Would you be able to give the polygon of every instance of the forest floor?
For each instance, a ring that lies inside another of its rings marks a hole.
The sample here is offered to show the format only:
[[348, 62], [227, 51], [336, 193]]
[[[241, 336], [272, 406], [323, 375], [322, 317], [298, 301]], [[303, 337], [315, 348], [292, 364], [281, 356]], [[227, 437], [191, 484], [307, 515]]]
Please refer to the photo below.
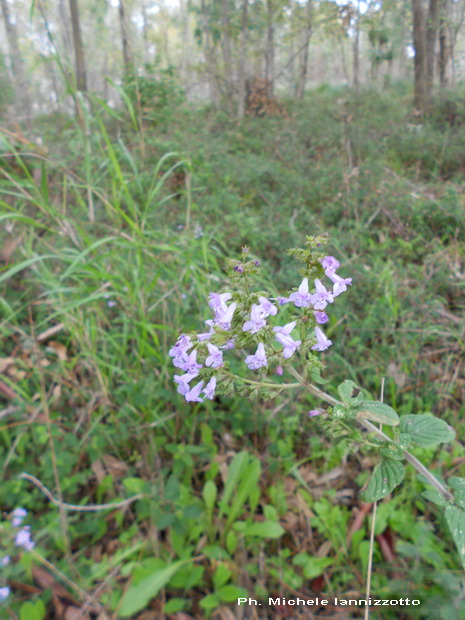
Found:
[[[304, 103], [284, 102], [284, 115], [233, 122], [223, 113], [180, 105], [141, 120], [133, 110], [113, 111], [103, 107], [85, 116], [85, 130], [63, 114], [37, 119], [30, 132], [8, 125], [1, 142], [1, 250], [0, 457], [3, 463], [0, 492], [5, 540], [12, 540], [8, 512], [19, 506], [28, 509], [27, 521], [36, 546], [29, 554], [5, 543], [11, 562], [3, 569], [13, 594], [0, 607], [0, 618], [42, 619], [88, 617], [186, 620], [190, 618], [363, 618], [363, 610], [327, 605], [295, 608], [285, 603], [238, 608], [238, 597], [303, 599], [365, 598], [370, 508], [358, 496], [377, 458], [326, 435], [319, 420], [305, 415], [320, 404], [306, 395], [249, 402], [238, 395], [193, 406], [176, 393], [168, 350], [181, 332], [199, 331], [208, 315], [207, 294], [223, 287], [225, 259], [238, 258], [244, 244], [261, 263], [264, 283], [279, 292], [299, 285], [298, 269], [286, 251], [303, 245], [306, 235], [330, 233], [331, 249], [354, 284], [338, 303], [326, 330], [334, 344], [324, 355], [325, 391], [332, 393], [343, 379], [354, 380], [370, 398], [378, 398], [384, 378], [384, 399], [401, 414], [432, 412], [456, 428], [458, 440], [447, 446], [414, 451], [440, 475], [465, 475], [464, 371], [465, 285], [465, 121], [451, 102], [439, 102], [431, 119], [422, 122], [412, 114], [410, 93], [399, 88], [383, 94], [322, 88], [308, 93]], [[376, 598], [419, 598], [421, 606], [372, 608], [371, 618], [428, 618], [453, 620], [465, 617], [460, 561], [439, 508], [423, 499], [423, 484], [409, 470], [406, 483], [378, 505], [371, 591]], [[31, 480], [17, 477], [24, 472], [42, 482], [61, 503], [96, 505], [144, 496], [112, 510], [59, 510]]]

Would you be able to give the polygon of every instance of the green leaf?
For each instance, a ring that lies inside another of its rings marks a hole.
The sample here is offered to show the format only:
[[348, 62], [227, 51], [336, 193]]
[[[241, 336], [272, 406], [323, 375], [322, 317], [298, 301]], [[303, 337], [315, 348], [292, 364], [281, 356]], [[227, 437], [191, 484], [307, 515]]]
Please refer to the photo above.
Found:
[[450, 506], [445, 509], [445, 517], [458, 551], [463, 566], [465, 569], [465, 512], [461, 509], [454, 506]]
[[233, 585], [225, 585], [217, 590], [215, 593], [223, 602], [236, 602], [238, 598], [248, 597], [247, 591], [243, 588], [238, 587]]
[[44, 620], [46, 611], [45, 606], [42, 600], [39, 599], [34, 602], [26, 602], [21, 605], [20, 612], [20, 620]]
[[444, 497], [438, 490], [433, 487], [430, 487], [423, 491], [421, 495], [426, 499], [442, 507], [449, 505], [447, 501]]
[[324, 573], [325, 568], [332, 564], [333, 562], [332, 558], [322, 557], [312, 557], [305, 565], [303, 569], [303, 573], [304, 577], [308, 579], [312, 579], [321, 575]]
[[235, 534], [231, 529], [227, 534], [226, 539], [226, 547], [229, 553], [232, 555], [236, 549], [238, 540], [237, 541], [237, 537]]
[[155, 572], [151, 575], [138, 583], [129, 587], [122, 599], [121, 605], [119, 608], [118, 615], [123, 618], [129, 617], [146, 607], [150, 600], [155, 597], [158, 593], [181, 567], [184, 562], [175, 562]]
[[212, 579], [215, 591], [217, 590], [228, 582], [232, 574], [232, 572], [225, 563], [220, 563], [217, 567], [214, 574]]
[[263, 538], [279, 538], [284, 534], [285, 530], [279, 523], [271, 521], [267, 521], [263, 522], [257, 522], [247, 526], [244, 532], [244, 536], [255, 536]]
[[216, 486], [212, 480], [206, 482], [203, 489], [203, 498], [207, 508], [210, 512], [213, 508], [216, 500], [217, 492]]
[[199, 605], [208, 612], [211, 611], [220, 605], [221, 601], [220, 600], [216, 595], [217, 594], [209, 594], [201, 599], [199, 602]]
[[465, 508], [465, 479], [460, 477], [452, 476], [454, 477], [449, 478], [448, 482], [454, 494], [455, 501], [461, 508]]
[[400, 429], [401, 433], [409, 434], [413, 443], [422, 446], [430, 446], [450, 441], [455, 438], [455, 432], [445, 421], [428, 414], [418, 414], [414, 415], [405, 415], [400, 418]]
[[345, 404], [352, 406], [360, 406], [363, 402], [364, 398], [362, 393], [360, 389], [354, 382], [350, 380], [346, 380], [338, 386], [338, 392], [341, 398]]
[[189, 602], [187, 599], [175, 598], [170, 599], [164, 606], [163, 611], [166, 614], [173, 614], [181, 611], [186, 608]]
[[375, 466], [367, 487], [361, 494], [363, 501], [368, 502], [375, 502], [389, 494], [393, 489], [401, 483], [405, 475], [405, 467], [398, 461], [390, 459], [384, 459]]
[[363, 405], [358, 409], [357, 418], [367, 419], [371, 421], [391, 426], [395, 426], [399, 424], [399, 416], [391, 407], [378, 401], [372, 401], [368, 400], [363, 402]]

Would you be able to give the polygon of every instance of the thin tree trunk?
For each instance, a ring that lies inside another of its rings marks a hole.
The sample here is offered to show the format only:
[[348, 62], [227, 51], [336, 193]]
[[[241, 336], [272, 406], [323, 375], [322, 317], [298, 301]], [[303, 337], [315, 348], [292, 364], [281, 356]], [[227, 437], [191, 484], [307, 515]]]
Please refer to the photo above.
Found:
[[272, 0], [266, 0], [267, 18], [267, 42], [266, 51], [265, 78], [267, 81], [268, 96], [273, 96], [274, 92], [274, 31], [273, 8]]
[[232, 53], [231, 48], [231, 32], [228, 0], [221, 0], [222, 14], [222, 19], [223, 31], [222, 44], [224, 68], [224, 79], [226, 99], [226, 106], [230, 113], [233, 113], [234, 80], [233, 71]]
[[308, 69], [309, 46], [312, 33], [312, 27], [313, 7], [312, 0], [307, 0], [306, 11], [306, 26], [303, 35], [303, 49], [301, 54], [299, 72], [299, 77], [296, 92], [296, 99], [303, 99], [305, 91]]
[[359, 90], [359, 77], [360, 57], [359, 53], [360, 41], [360, 4], [358, 1], [356, 12], [355, 35], [353, 43], [353, 86], [356, 92], [360, 91]]
[[247, 73], [246, 61], [248, 42], [248, 0], [243, 0], [241, 15], [241, 27], [240, 42], [238, 75], [239, 73], [239, 90], [238, 113], [238, 119], [244, 118], [246, 99], [246, 84], [248, 76]]
[[10, 55], [10, 66], [14, 81], [16, 97], [15, 98], [16, 104], [22, 114], [28, 117], [31, 115], [31, 105], [28, 90], [26, 77], [18, 40], [18, 36], [16, 24], [12, 21], [7, 0], [1, 0], [1, 9], [5, 25]]
[[435, 63], [435, 53], [439, 16], [439, 0], [429, 0], [428, 15], [426, 26], [426, 52], [427, 90], [428, 97], [431, 99], [433, 87]]
[[210, 99], [215, 107], [218, 107], [218, 91], [215, 73], [215, 68], [216, 64], [214, 60], [214, 55], [211, 40], [208, 14], [205, 0], [201, 0], [201, 5], [202, 24], [204, 44], [204, 52], [206, 65]]
[[69, 0], [74, 48], [75, 54], [76, 80], [77, 90], [83, 92], [87, 92], [87, 85], [86, 68], [83, 43], [82, 42], [78, 5], [76, 0]]
[[[142, 2], [141, 6], [142, 22], [143, 49], [143, 54], [144, 64], [149, 62], [149, 52], [148, 29], [148, 22], [145, 2]], [[184, 8], [181, 2], [181, 11], [184, 16]]]
[[441, 2], [439, 20], [439, 51], [438, 68], [441, 88], [444, 88], [447, 84], [448, 79], [447, 74], [447, 68], [450, 56], [448, 41], [448, 30], [447, 26], [448, 14], [448, 0], [442, 0]]
[[413, 28], [413, 39], [415, 52], [414, 63], [414, 105], [421, 113], [425, 112], [429, 106], [429, 100], [427, 70], [426, 28], [426, 23], [425, 8], [422, 0], [412, 0]]
[[123, 74], [128, 73], [133, 67], [132, 57], [129, 39], [129, 33], [124, 0], [119, 0], [118, 8], [120, 25], [121, 37], [122, 42], [123, 62], [124, 67], [123, 70]]

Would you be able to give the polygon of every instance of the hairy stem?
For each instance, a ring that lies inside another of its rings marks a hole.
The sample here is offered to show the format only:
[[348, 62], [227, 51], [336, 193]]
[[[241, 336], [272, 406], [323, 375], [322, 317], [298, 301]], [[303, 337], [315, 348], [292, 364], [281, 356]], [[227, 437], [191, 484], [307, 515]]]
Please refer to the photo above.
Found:
[[[408, 450], [402, 450], [405, 459], [423, 476], [427, 479], [428, 483], [441, 493], [446, 500], [452, 501], [453, 497], [449, 490], [414, 456]], [[304, 387], [314, 395], [332, 405], [343, 405], [342, 402], [334, 398], [317, 387], [309, 383], [294, 369], [289, 366], [288, 369], [293, 376], [299, 381], [302, 387]], [[393, 440], [382, 431], [370, 422], [366, 420], [355, 419], [362, 426], [368, 431], [375, 434], [385, 441], [394, 444]]]

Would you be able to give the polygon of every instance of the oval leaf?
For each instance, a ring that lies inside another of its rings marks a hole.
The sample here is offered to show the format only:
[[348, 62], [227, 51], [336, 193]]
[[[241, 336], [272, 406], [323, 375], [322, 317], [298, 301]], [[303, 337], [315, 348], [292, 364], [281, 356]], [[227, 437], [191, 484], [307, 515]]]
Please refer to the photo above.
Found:
[[370, 421], [391, 426], [395, 426], [399, 424], [399, 416], [391, 407], [378, 401], [372, 401], [368, 400], [363, 402], [363, 405], [358, 409], [357, 418], [362, 418], [370, 420]]
[[362, 499], [366, 502], [375, 502], [389, 494], [392, 490], [402, 482], [405, 474], [405, 467], [398, 461], [390, 459], [383, 459], [374, 469], [366, 489], [362, 493]]
[[411, 441], [421, 446], [430, 446], [450, 441], [455, 438], [455, 432], [445, 421], [431, 415], [425, 414], [418, 414], [414, 415], [405, 415], [401, 417], [400, 424], [400, 429], [402, 433], [410, 435]]
[[465, 512], [459, 508], [450, 505], [445, 511], [445, 516], [450, 530], [460, 556], [463, 567], [465, 568]]
[[285, 530], [279, 523], [271, 521], [267, 521], [263, 522], [257, 522], [247, 526], [244, 532], [244, 536], [257, 536], [263, 538], [279, 538], [284, 534]]
[[118, 612], [118, 617], [126, 618], [131, 616], [146, 607], [150, 600], [154, 598], [179, 569], [183, 564], [183, 562], [176, 562], [165, 567], [155, 572], [135, 585], [131, 585], [123, 597], [121, 605]]
[[358, 406], [362, 404], [363, 400], [363, 395], [360, 389], [352, 380], [346, 380], [338, 386], [338, 392], [341, 398], [345, 404], [352, 406]]

